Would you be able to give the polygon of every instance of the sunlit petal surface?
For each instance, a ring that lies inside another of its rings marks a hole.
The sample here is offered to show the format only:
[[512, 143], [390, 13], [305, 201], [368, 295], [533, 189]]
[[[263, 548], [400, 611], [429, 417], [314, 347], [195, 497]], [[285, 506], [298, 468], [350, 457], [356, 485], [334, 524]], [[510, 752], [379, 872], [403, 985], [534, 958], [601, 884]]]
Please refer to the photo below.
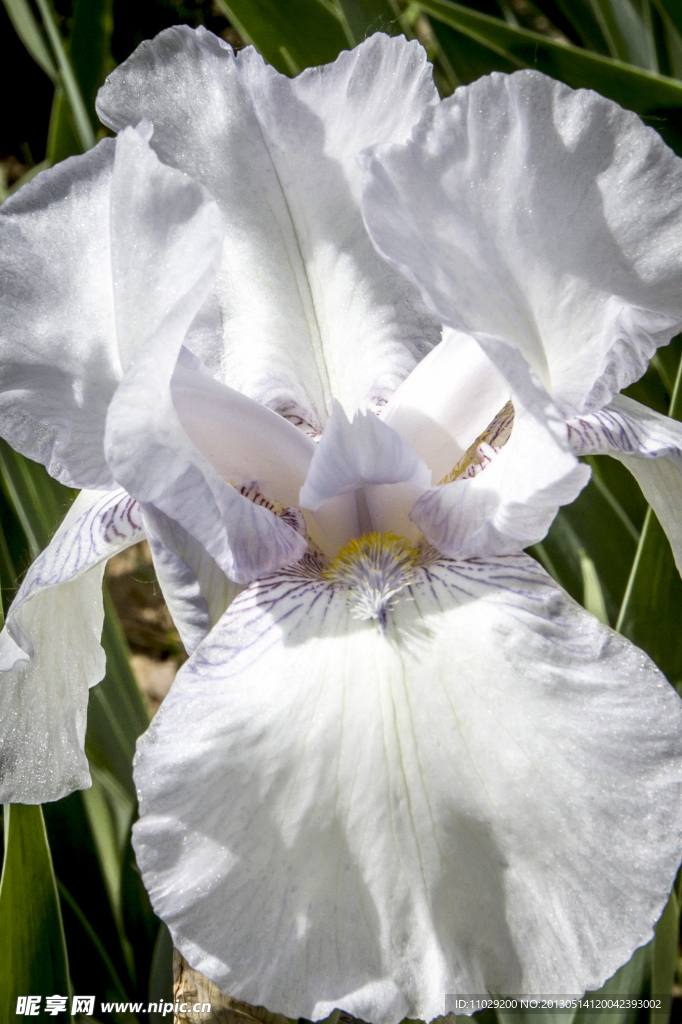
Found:
[[205, 332], [195, 353], [229, 386], [320, 431], [337, 398], [348, 412], [383, 402], [439, 337], [440, 327], [423, 312], [417, 291], [381, 261], [365, 232], [359, 210], [361, 175], [355, 156], [370, 143], [405, 140], [425, 107], [438, 101], [424, 50], [415, 42], [378, 35], [324, 67], [307, 70], [293, 80], [277, 73], [251, 48], [234, 55], [226, 43], [201, 29], [195, 32], [183, 27], [166, 31], [143, 46], [108, 78], [97, 100], [103, 121], [118, 130], [145, 117], [155, 125], [151, 144], [164, 162], [187, 172], [210, 189], [228, 226], [215, 294], [223, 319], [212, 340]]
[[600, 985], [651, 933], [673, 880], [680, 854], [682, 703], [647, 656], [574, 604], [528, 556], [418, 564], [406, 549], [398, 561], [404, 584], [384, 618], [362, 618], [339, 581], [361, 576], [369, 563], [349, 557], [334, 577], [312, 560], [260, 580], [241, 594], [181, 672], [139, 749], [136, 768], [142, 816], [135, 828], [135, 850], [156, 911], [168, 922], [176, 945], [194, 966], [236, 997], [286, 1014], [318, 1019], [337, 1006], [375, 1024], [394, 1024], [406, 1015], [429, 1020], [443, 1012], [444, 992], [578, 992]]
[[115, 140], [106, 139], [84, 156], [68, 160], [39, 175], [3, 204], [0, 213], [0, 359], [3, 367], [0, 397], [0, 427], [3, 437], [26, 456], [45, 464], [52, 475], [70, 486], [93, 487], [112, 485], [111, 475], [104, 458], [103, 441], [105, 411], [122, 372], [115, 331], [109, 223], [110, 194]]
[[499, 336], [517, 345], [563, 412], [593, 410], [607, 403], [615, 393], [642, 375], [655, 349], [678, 332], [682, 319], [682, 162], [639, 117], [592, 91], [572, 89], [537, 72], [525, 69], [510, 76], [495, 73], [463, 88], [425, 115], [407, 146], [380, 146], [366, 162], [368, 176], [363, 208], [368, 228], [379, 251], [421, 289], [434, 313], [453, 328]]

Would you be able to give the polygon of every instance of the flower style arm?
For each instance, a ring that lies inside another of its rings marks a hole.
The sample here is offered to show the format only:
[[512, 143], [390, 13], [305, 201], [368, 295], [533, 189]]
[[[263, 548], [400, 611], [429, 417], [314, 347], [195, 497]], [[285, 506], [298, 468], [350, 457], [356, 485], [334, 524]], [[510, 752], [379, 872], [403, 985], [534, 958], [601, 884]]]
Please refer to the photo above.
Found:
[[100, 641], [104, 617], [102, 582], [106, 560], [144, 538], [139, 506], [124, 490], [81, 492], [49, 545], [32, 564], [8, 612], [5, 626], [0, 636], [0, 695], [3, 711], [0, 721], [0, 799], [4, 802], [39, 803], [59, 799], [75, 789], [88, 788], [91, 782], [84, 750], [88, 689], [104, 678], [105, 656]]

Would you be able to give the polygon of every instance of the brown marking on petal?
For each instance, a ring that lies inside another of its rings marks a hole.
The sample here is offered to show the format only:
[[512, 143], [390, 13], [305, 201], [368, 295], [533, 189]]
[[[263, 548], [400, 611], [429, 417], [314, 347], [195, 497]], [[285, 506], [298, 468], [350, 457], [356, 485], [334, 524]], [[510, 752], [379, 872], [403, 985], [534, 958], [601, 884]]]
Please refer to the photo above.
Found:
[[450, 483], [457, 479], [473, 476], [484, 468], [507, 442], [511, 434], [514, 420], [514, 410], [511, 400], [505, 405], [482, 433], [471, 445], [449, 473], [440, 481], [439, 485]]

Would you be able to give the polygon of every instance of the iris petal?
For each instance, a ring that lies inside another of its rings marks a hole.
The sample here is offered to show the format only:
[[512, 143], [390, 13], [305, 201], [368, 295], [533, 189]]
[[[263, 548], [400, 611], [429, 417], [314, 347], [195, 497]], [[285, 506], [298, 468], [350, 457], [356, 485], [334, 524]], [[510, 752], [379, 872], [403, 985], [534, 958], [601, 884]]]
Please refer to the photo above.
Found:
[[144, 538], [139, 507], [124, 491], [107, 492], [82, 491], [51, 542], [31, 566], [12, 605], [0, 641], [0, 689], [3, 711], [0, 721], [0, 800], [7, 802], [36, 803], [59, 799], [73, 790], [90, 786], [90, 775], [84, 749], [88, 689], [104, 677], [105, 657], [100, 643], [104, 614], [101, 582], [107, 558]]
[[438, 559], [419, 568], [384, 623], [355, 619], [345, 591], [329, 583], [310, 560], [249, 585], [181, 671], [139, 748], [135, 772], [141, 796], [141, 818], [133, 833], [137, 857], [155, 909], [170, 927], [176, 945], [190, 963], [231, 995], [284, 1014], [319, 1019], [336, 1006], [376, 1024], [394, 1024], [406, 1015], [429, 1020], [443, 1012], [445, 992], [578, 992], [597, 987], [648, 938], [667, 898], [682, 850], [682, 702], [647, 656], [573, 603], [531, 558], [520, 556], [462, 562]]

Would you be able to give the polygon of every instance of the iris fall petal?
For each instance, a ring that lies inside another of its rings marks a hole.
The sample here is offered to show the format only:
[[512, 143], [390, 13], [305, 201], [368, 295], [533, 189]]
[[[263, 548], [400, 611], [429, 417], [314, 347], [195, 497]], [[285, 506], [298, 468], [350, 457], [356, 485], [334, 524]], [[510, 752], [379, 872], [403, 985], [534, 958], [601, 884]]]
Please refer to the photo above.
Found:
[[648, 657], [573, 603], [532, 560], [521, 554], [492, 561], [439, 559], [416, 570], [384, 624], [352, 618], [345, 593], [305, 563], [256, 582], [241, 594], [178, 675], [172, 690], [139, 747], [135, 771], [142, 816], [134, 831], [136, 854], [153, 903], [188, 961], [235, 997], [293, 1016], [320, 1019], [337, 1006], [376, 1024], [394, 1024], [406, 1015], [429, 1020], [442, 1013], [444, 992], [579, 992], [599, 986], [651, 933], [674, 878], [681, 850], [682, 702]]

